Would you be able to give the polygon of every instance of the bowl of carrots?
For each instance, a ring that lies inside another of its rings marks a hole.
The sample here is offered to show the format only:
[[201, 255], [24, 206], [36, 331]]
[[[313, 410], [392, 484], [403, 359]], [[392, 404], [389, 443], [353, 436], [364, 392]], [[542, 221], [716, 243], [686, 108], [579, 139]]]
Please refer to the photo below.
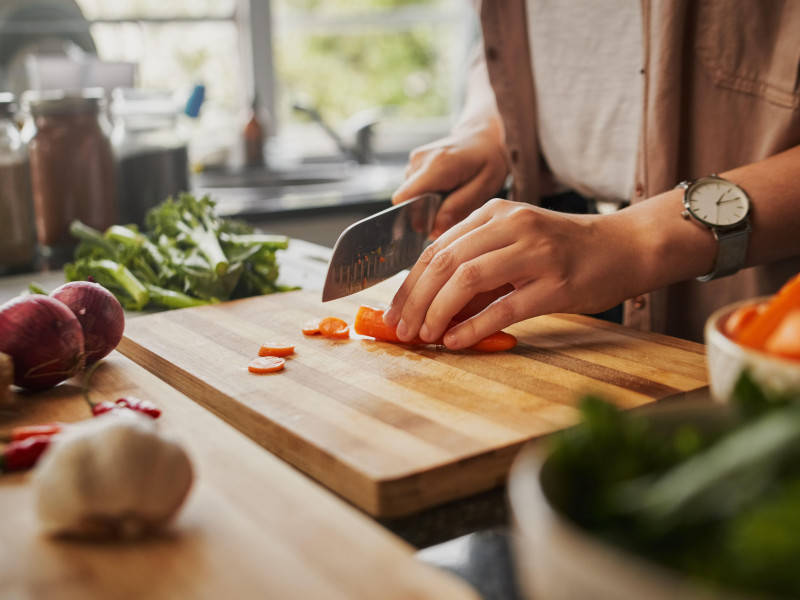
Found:
[[730, 398], [740, 374], [747, 370], [755, 382], [771, 394], [786, 394], [800, 391], [800, 274], [791, 279], [773, 296], [746, 300], [721, 308], [710, 316], [705, 326], [705, 336], [711, 395], [717, 401], [725, 402]]

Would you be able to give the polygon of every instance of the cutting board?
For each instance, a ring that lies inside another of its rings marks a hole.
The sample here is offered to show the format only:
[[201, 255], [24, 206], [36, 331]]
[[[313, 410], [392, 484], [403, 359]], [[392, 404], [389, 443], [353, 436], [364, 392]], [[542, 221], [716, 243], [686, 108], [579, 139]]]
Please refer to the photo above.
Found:
[[[192, 401], [117, 353], [113, 353], [91, 379], [92, 400], [99, 401], [130, 395], [155, 401], [163, 410], [160, 427], [187, 447], [197, 475], [188, 500], [174, 524], [162, 536], [135, 543], [91, 543], [49, 538], [39, 531], [29, 474], [0, 474], [0, 596], [13, 599], [84, 600], [166, 600], [238, 598], [272, 598], [281, 600], [407, 598], [478, 600], [476, 594], [458, 579], [414, 559], [414, 549], [386, 531], [374, 521], [296, 471]], [[39, 394], [17, 393], [12, 404], [0, 407], [0, 433], [14, 426], [58, 420], [68, 422], [89, 418], [88, 408], [81, 396], [78, 380]]]
[[[494, 354], [450, 351], [436, 346], [414, 347], [365, 339], [333, 340], [301, 335], [301, 325], [311, 318], [336, 315], [352, 324], [359, 304], [379, 305], [388, 303], [400, 280], [395, 278], [351, 296], [323, 304], [318, 292], [299, 291], [145, 316], [128, 320], [120, 351], [215, 413], [260, 444], [375, 517], [397, 517], [503, 485], [514, 454], [525, 441], [575, 424], [580, 395], [593, 391], [626, 409], [669, 398], [682, 398], [706, 388], [707, 378], [703, 345], [634, 330], [588, 317], [569, 315], [540, 316], [508, 328], [521, 342], [513, 351]], [[265, 340], [293, 342], [297, 348], [282, 372], [264, 376], [249, 374], [246, 366]]]

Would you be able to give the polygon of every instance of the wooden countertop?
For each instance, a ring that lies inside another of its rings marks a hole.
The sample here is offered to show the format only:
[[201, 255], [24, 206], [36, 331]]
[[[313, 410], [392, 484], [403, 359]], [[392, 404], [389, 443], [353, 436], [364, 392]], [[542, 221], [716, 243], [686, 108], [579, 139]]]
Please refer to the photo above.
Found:
[[[164, 410], [159, 425], [186, 445], [198, 476], [187, 502], [173, 525], [161, 537], [133, 543], [91, 543], [49, 538], [39, 531], [29, 474], [0, 475], [0, 595], [7, 598], [96, 599], [278, 598], [283, 599], [393, 598], [476, 599], [474, 592], [458, 579], [413, 559], [413, 549], [358, 511], [350, 507], [151, 374], [114, 352], [96, 372], [91, 383], [92, 400], [99, 401], [130, 395], [155, 401]], [[90, 417], [77, 381], [69, 381], [49, 391], [36, 394], [17, 392], [11, 405], [0, 408], [0, 432], [17, 425], [57, 420], [71, 422]]]

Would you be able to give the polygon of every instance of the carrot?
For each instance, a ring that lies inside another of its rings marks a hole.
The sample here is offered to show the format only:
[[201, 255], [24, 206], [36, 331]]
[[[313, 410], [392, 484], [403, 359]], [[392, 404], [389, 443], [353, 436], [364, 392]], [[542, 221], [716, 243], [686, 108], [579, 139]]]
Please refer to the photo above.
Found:
[[285, 364], [285, 359], [281, 357], [269, 356], [260, 356], [249, 362], [248, 369], [251, 373], [260, 374], [265, 374], [279, 371], [283, 369]]
[[748, 304], [741, 306], [732, 312], [725, 322], [723, 328], [723, 332], [730, 338], [735, 339], [742, 331], [766, 306], [762, 303], [756, 304]]
[[517, 337], [503, 331], [499, 331], [484, 338], [469, 348], [472, 350], [487, 352], [493, 352], [506, 351], [514, 348], [517, 344]]
[[800, 275], [796, 275], [788, 281], [768, 303], [765, 309], [745, 326], [735, 340], [743, 345], [759, 349], [764, 349], [765, 342], [776, 330], [787, 313], [793, 309], [800, 308]]
[[[398, 338], [395, 327], [389, 327], [383, 321], [384, 310], [361, 305], [357, 312], [354, 327], [355, 332], [361, 335], [366, 335], [382, 341], [396, 342], [414, 345], [424, 345], [432, 343], [443, 345], [443, 340], [439, 339], [435, 342], [425, 342], [418, 336], [407, 342], [403, 342]], [[517, 340], [513, 335], [500, 331], [487, 337], [473, 345], [470, 349], [486, 352], [494, 352], [508, 350], [516, 346]], [[447, 329], [455, 326], [458, 322], [452, 321]]]
[[319, 324], [320, 326], [320, 319], [312, 319], [304, 324], [301, 329], [304, 335], [309, 336], [319, 335], [320, 333]]
[[258, 356], [265, 356], [284, 357], [293, 354], [295, 350], [295, 346], [291, 345], [272, 342], [266, 342], [259, 347]]
[[765, 343], [764, 350], [772, 354], [783, 357], [800, 360], [800, 308], [795, 308], [788, 312], [774, 332], [766, 339]]
[[346, 321], [336, 317], [327, 317], [320, 320], [319, 329], [323, 336], [336, 339], [345, 339], [349, 337], [350, 328]]

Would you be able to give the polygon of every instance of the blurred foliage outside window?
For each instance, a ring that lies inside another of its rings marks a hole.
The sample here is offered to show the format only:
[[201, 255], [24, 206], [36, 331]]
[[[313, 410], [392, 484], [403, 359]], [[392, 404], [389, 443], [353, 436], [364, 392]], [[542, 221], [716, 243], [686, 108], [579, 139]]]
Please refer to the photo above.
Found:
[[[469, 0], [270, 0], [271, 9], [275, 112], [274, 121], [283, 125], [308, 120], [291, 108], [298, 101], [314, 106], [334, 128], [359, 111], [376, 107], [392, 107], [392, 116], [403, 120], [447, 118], [459, 108], [472, 28]], [[189, 91], [197, 82], [206, 85], [207, 109], [238, 116], [247, 105], [255, 74], [248, 70], [240, 35], [247, 24], [239, 17], [241, 0], [77, 0], [89, 22], [101, 59], [137, 62], [139, 87]], [[254, 35], [264, 35], [258, 24], [254, 24]], [[257, 56], [251, 58], [257, 71], [261, 58]]]

